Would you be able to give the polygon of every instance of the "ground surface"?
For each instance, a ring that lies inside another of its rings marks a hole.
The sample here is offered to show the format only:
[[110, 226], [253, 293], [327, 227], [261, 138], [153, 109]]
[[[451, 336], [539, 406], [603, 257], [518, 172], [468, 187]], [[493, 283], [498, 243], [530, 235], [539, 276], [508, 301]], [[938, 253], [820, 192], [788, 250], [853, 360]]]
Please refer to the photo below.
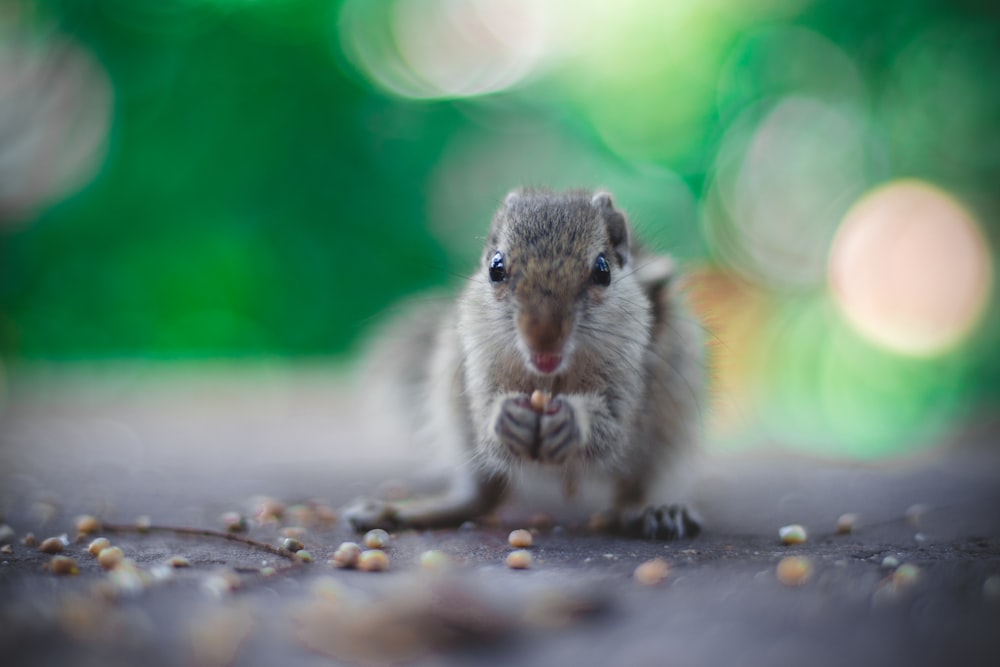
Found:
[[[0, 520], [15, 532], [0, 564], [0, 662], [12, 665], [187, 665], [467, 664], [580, 665], [992, 665], [1000, 664], [1000, 446], [993, 429], [970, 430], [944, 451], [907, 462], [862, 466], [754, 455], [712, 458], [698, 473], [695, 500], [708, 528], [695, 540], [667, 544], [603, 536], [566, 521], [536, 531], [533, 568], [519, 572], [504, 567], [509, 525], [395, 534], [389, 546], [390, 571], [378, 574], [332, 568], [326, 561], [341, 541], [357, 538], [343, 522], [323, 522], [316, 504], [336, 507], [390, 479], [408, 478], [416, 459], [378, 428], [368, 428], [354, 398], [315, 373], [179, 378], [163, 382], [119, 372], [109, 376], [59, 374], [10, 383], [0, 423]], [[292, 507], [279, 524], [250, 522], [249, 539], [279, 545], [283, 526], [307, 524], [303, 540], [315, 562], [303, 565], [252, 546], [209, 535], [101, 531], [139, 566], [131, 575], [108, 575], [74, 538], [74, 516], [85, 512], [127, 526], [146, 514], [154, 525], [225, 530], [219, 516], [229, 510], [251, 515], [261, 493]], [[58, 576], [44, 569], [51, 557], [21, 542], [30, 531], [40, 539], [67, 533], [80, 575]], [[813, 569], [805, 584], [787, 587], [776, 578], [776, 564], [788, 555], [808, 555]], [[637, 565], [656, 556], [670, 562], [670, 574], [660, 586], [642, 586], [631, 577]], [[453, 559], [442, 575], [421, 568], [418, 557], [427, 549], [441, 549]], [[805, 525], [810, 539], [800, 546], [782, 546], [777, 528], [791, 522]], [[853, 533], [836, 534], [836, 519], [846, 511], [859, 514]], [[192, 567], [172, 571], [163, 564], [173, 555], [186, 556]], [[885, 558], [916, 567], [894, 575]], [[269, 577], [259, 572], [265, 561], [279, 570]]]

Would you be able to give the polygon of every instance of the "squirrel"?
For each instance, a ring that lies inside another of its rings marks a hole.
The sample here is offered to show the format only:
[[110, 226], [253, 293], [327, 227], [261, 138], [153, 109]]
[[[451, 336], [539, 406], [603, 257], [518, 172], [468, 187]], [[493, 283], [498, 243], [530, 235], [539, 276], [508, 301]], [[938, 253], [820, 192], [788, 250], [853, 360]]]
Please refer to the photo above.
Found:
[[640, 248], [626, 217], [607, 192], [582, 190], [562, 192], [523, 189], [509, 192], [494, 217], [479, 267], [455, 302], [442, 309], [424, 305], [396, 329], [396, 354], [389, 354], [398, 386], [419, 410], [415, 418], [431, 439], [460, 453], [447, 492], [402, 502], [360, 498], [342, 512], [356, 530], [451, 527], [493, 512], [509, 495], [515, 479], [538, 479], [561, 486], [566, 499], [574, 498], [580, 476], [604, 485], [611, 506], [603, 515], [607, 524], [624, 534], [659, 539], [689, 538], [701, 531], [700, 520], [683, 505], [650, 503], [655, 486], [696, 446], [700, 436], [699, 409], [704, 371], [700, 326], [686, 309], [672, 258]]

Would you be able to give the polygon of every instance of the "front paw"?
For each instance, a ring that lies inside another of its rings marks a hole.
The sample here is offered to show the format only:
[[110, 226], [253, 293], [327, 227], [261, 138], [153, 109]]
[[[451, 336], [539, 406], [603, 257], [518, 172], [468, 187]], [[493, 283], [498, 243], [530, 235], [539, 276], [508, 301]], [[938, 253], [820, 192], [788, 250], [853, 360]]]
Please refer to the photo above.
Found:
[[399, 527], [398, 510], [394, 504], [383, 500], [368, 498], [358, 498], [340, 512], [344, 518], [348, 520], [357, 532], [363, 532], [377, 528], [381, 528], [385, 530], [392, 530]]
[[695, 514], [682, 505], [674, 505], [665, 506], [649, 506], [639, 511], [623, 513], [620, 519], [620, 530], [630, 536], [652, 539], [673, 540], [694, 537], [701, 532], [701, 522]]
[[519, 394], [504, 399], [494, 425], [494, 431], [502, 444], [507, 448], [512, 455], [519, 458], [535, 458], [538, 438], [539, 415], [532, 406], [530, 398], [527, 394]]
[[557, 463], [563, 463], [568, 459], [578, 450], [580, 443], [580, 431], [574, 410], [570, 403], [557, 397], [551, 400], [540, 417], [538, 437], [539, 441], [538, 452], [538, 457], [542, 462]]

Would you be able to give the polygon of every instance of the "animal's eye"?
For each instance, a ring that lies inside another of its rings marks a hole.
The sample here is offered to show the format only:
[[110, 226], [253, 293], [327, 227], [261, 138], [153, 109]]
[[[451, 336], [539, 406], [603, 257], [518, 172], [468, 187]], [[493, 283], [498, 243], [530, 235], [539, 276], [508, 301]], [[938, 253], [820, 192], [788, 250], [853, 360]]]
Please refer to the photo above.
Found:
[[503, 282], [507, 277], [507, 271], [504, 260], [504, 256], [501, 252], [497, 251], [492, 257], [489, 264], [489, 276], [491, 281], [495, 283]]
[[611, 274], [610, 267], [603, 254], [598, 256], [595, 261], [591, 275], [591, 281], [593, 284], [606, 287], [611, 283]]

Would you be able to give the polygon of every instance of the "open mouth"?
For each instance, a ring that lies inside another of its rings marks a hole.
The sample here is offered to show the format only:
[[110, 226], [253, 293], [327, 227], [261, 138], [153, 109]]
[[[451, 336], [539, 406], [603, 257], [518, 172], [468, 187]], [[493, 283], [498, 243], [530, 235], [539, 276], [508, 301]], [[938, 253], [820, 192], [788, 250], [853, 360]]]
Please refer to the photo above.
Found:
[[562, 362], [562, 355], [557, 354], [537, 353], [533, 353], [530, 358], [533, 366], [540, 372], [544, 374], [548, 374], [552, 373], [558, 369]]

